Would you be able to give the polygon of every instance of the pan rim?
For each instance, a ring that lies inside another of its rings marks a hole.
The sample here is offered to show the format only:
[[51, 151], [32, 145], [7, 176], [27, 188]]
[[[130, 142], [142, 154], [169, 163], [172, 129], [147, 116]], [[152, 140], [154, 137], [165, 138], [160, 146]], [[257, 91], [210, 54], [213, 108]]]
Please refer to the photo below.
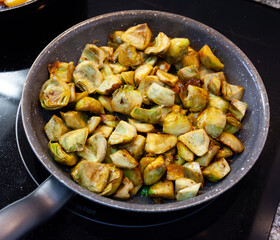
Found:
[[[247, 56], [232, 42], [223, 35], [209, 26], [187, 17], [171, 13], [161, 11], [147, 10], [131, 10], [127, 11], [122, 11], [104, 14], [88, 19], [77, 24], [63, 32], [46, 46], [33, 63], [27, 76], [22, 95], [22, 101], [21, 101], [23, 125], [28, 140], [34, 153], [46, 169], [57, 179], [67, 187], [76, 193], [90, 200], [107, 206], [129, 211], [144, 212], [168, 212], [193, 207], [206, 202], [222, 194], [231, 188], [241, 180], [246, 175], [256, 162], [263, 149], [268, 133], [270, 118], [270, 114], [268, 97], [262, 79], [254, 66]], [[178, 18], [184, 21], [198, 26], [223, 39], [226, 44], [232, 48], [241, 56], [245, 66], [251, 74], [260, 90], [261, 102], [263, 111], [262, 111], [264, 118], [260, 124], [263, 128], [263, 132], [259, 133], [260, 137], [258, 148], [250, 154], [250, 164], [246, 162], [244, 168], [237, 179], [232, 179], [225, 188], [218, 189], [214, 187], [203, 194], [199, 195], [196, 197], [185, 201], [161, 204], [138, 204], [111, 199], [94, 194], [83, 188], [67, 177], [56, 171], [57, 167], [45, 156], [40, 154], [39, 146], [35, 141], [35, 133], [28, 118], [29, 118], [27, 104], [25, 100], [28, 95], [28, 86], [32, 78], [32, 70], [38, 65], [40, 61], [48, 52], [51, 47], [61, 40], [68, 37], [70, 33], [86, 26], [91, 23], [110, 18], [119, 16], [140, 15], [138, 14], [158, 15], [170, 18]]]

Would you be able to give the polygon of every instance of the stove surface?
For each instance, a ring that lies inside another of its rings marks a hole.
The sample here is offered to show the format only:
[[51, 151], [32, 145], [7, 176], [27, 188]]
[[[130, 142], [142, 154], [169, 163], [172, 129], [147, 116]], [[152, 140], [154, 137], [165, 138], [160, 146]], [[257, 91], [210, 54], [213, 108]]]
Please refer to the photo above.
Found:
[[[27, 142], [22, 127], [18, 108], [22, 90], [28, 70], [38, 54], [54, 37], [72, 25], [90, 17], [114, 11], [133, 9], [145, 9], [165, 11], [179, 14], [192, 18], [212, 27], [234, 42], [251, 60], [261, 75], [267, 91], [270, 103], [271, 117], [269, 135], [264, 149], [257, 162], [247, 175], [234, 187], [216, 199], [198, 208], [190, 210], [159, 215], [127, 213], [100, 206], [78, 196], [74, 196], [65, 207], [51, 219], [28, 234], [25, 239], [147, 239], [267, 239], [269, 235], [280, 197], [278, 168], [280, 170], [280, 115], [279, 111], [280, 89], [279, 73], [280, 61], [280, 34], [279, 30], [280, 16], [279, 10], [251, 1], [237, 1], [231, 0], [226, 2], [219, 0], [205, 1], [201, 0], [193, 1], [145, 1], [141, 0], [133, 1], [120, 0], [116, 1], [58, 1], [50, 0], [48, 4], [44, 1], [33, 14], [27, 22], [35, 21], [42, 24], [43, 29], [37, 26], [27, 31], [36, 32], [35, 41], [30, 39], [20, 31], [15, 31], [7, 36], [0, 49], [0, 80], [1, 84], [0, 93], [0, 179], [0, 209], [32, 192], [36, 186], [47, 178], [49, 174], [36, 159]], [[48, 18], [47, 24], [42, 23]], [[3, 27], [1, 32], [7, 31]], [[21, 39], [20, 45], [17, 39]]]

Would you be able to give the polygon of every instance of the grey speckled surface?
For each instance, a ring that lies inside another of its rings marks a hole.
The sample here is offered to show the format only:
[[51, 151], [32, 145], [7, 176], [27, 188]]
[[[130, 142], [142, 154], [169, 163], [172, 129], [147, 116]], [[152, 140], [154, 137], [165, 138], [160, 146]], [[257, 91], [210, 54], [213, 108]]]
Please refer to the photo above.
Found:
[[254, 0], [254, 1], [262, 3], [272, 7], [280, 9], [280, 0]]
[[275, 216], [275, 217], [272, 227], [270, 234], [269, 240], [279, 240], [280, 238], [280, 204], [279, 204], [277, 212]]

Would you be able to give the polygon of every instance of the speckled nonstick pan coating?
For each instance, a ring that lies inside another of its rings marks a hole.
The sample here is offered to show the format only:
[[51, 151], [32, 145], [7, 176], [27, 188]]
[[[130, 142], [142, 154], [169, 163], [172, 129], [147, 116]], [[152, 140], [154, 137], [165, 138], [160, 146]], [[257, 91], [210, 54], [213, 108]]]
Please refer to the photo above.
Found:
[[[161, 212], [178, 210], [195, 206], [217, 197], [235, 185], [252, 167], [260, 155], [267, 137], [269, 125], [269, 106], [268, 99], [264, 85], [255, 67], [240, 49], [225, 37], [210, 27], [186, 17], [164, 12], [140, 10], [110, 13], [92, 18], [74, 26], [57, 37], [42, 51], [30, 69], [22, 95], [22, 115], [25, 132], [33, 150], [38, 158], [48, 171], [63, 184], [78, 194], [92, 201], [108, 206], [120, 209], [141, 212]], [[248, 103], [248, 109], [244, 119], [242, 130], [237, 136], [245, 146], [244, 152], [232, 158], [231, 171], [226, 178], [215, 184], [209, 184], [201, 190], [197, 197], [185, 201], [160, 204], [153, 204], [146, 198], [139, 196], [130, 199], [126, 201], [122, 201], [100, 196], [81, 187], [72, 180], [68, 171], [52, 160], [48, 151], [48, 141], [43, 129], [53, 112], [43, 110], [39, 103], [38, 98], [42, 84], [48, 79], [47, 65], [57, 60], [68, 62], [72, 61], [76, 64], [86, 43], [98, 40], [97, 46], [106, 45], [108, 34], [116, 30], [124, 30], [133, 25], [147, 23], [155, 37], [159, 32], [163, 32], [170, 37], [188, 37], [193, 48], [198, 50], [205, 44], [216, 50], [215, 54], [225, 65], [224, 71], [229, 83], [242, 86], [245, 90], [242, 101]]]

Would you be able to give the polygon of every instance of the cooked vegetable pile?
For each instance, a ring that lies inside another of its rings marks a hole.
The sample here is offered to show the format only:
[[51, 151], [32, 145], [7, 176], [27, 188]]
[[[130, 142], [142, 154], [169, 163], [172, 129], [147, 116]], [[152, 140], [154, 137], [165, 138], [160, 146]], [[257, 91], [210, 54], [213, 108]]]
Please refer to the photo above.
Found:
[[244, 89], [240, 86], [229, 84], [222, 70], [224, 66], [214, 54], [208, 45], [204, 45], [198, 52], [191, 48], [188, 38], [171, 38], [161, 31], [151, 42], [152, 34], [147, 24], [141, 24], [122, 31], [115, 31], [108, 36], [108, 46], [99, 46], [87, 43], [75, 67], [73, 62], [68, 63], [56, 61], [48, 67], [50, 78], [44, 84], [39, 96], [42, 107], [48, 110], [62, 109], [59, 116], [53, 115], [44, 128], [49, 141], [49, 148], [53, 159], [60, 163], [71, 167], [71, 176], [75, 182], [94, 193], [119, 199], [127, 199], [139, 193], [148, 196], [156, 202], [161, 202], [165, 199], [185, 200], [196, 196], [207, 181], [216, 182], [224, 178], [230, 171], [229, 158], [243, 151], [245, 146], [233, 135], [241, 129], [241, 122], [246, 112], [247, 104], [241, 101]]

